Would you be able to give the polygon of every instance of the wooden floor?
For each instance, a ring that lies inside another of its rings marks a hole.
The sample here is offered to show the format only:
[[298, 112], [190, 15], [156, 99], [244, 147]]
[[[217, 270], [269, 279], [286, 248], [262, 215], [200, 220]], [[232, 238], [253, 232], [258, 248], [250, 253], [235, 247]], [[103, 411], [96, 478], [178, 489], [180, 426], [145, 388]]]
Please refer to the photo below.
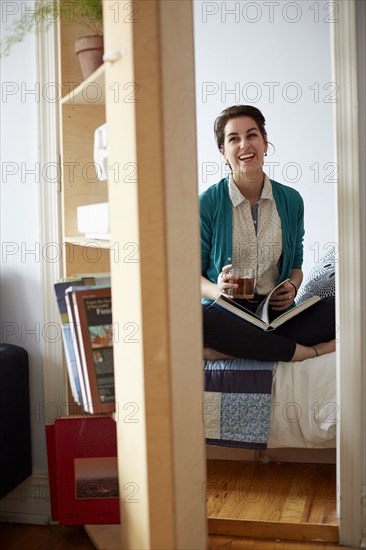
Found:
[[[82, 527], [38, 526], [0, 523], [0, 548], [3, 550], [95, 550], [95, 548]], [[341, 548], [344, 550], [352, 550], [350, 547], [340, 546], [334, 544], [318, 542], [310, 543], [289, 541], [254, 539], [235, 537], [209, 536], [208, 550], [336, 550]], [[175, 550], [173, 549], [160, 549], [163, 550]]]
[[209, 534], [269, 538], [278, 538], [287, 540], [308, 541], [322, 540], [328, 542], [338, 542], [338, 521], [336, 515], [336, 465], [328, 464], [263, 463], [235, 461], [208, 460], [207, 465], [207, 492], [208, 530]]
[[96, 549], [82, 527], [76, 526], [69, 527], [53, 526], [45, 526], [27, 525], [0, 523], [0, 549], [5, 550], [92, 550]]
[[[337, 501], [335, 465], [319, 464], [272, 463], [264, 464], [253, 462], [210, 460], [207, 463], [207, 502], [209, 534], [208, 550], [327, 550], [341, 548], [331, 541], [338, 541], [338, 522], [336, 516], [336, 505]], [[0, 550], [75, 550], [93, 550], [94, 546], [83, 527], [36, 526], [0, 523]]]

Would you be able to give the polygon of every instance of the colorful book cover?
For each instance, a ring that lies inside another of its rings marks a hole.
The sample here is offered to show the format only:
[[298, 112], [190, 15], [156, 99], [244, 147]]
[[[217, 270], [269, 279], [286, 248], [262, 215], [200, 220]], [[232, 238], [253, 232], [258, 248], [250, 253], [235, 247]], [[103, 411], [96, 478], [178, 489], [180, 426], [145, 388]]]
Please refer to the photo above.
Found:
[[66, 362], [70, 384], [72, 394], [75, 401], [78, 405], [82, 405], [83, 401], [83, 393], [85, 398], [84, 384], [79, 375], [77, 360], [77, 356], [78, 352], [75, 348], [76, 338], [72, 327], [70, 324], [66, 301], [65, 291], [70, 285], [83, 287], [87, 285], [93, 285], [97, 284], [106, 285], [110, 285], [110, 273], [99, 273], [97, 274], [86, 274], [68, 277], [61, 280], [54, 285], [54, 289], [61, 320], [61, 329], [64, 347]]
[[110, 286], [111, 282], [111, 278], [109, 273], [100, 273], [98, 274], [83, 274], [83, 275], [67, 277], [54, 284], [54, 289], [62, 324], [69, 322], [65, 298], [65, 292], [68, 287], [73, 286], [89, 286], [93, 285], [106, 286]]
[[54, 431], [56, 466], [58, 521], [62, 525], [107, 524], [120, 523], [117, 457], [116, 424], [114, 420], [107, 416], [85, 416], [87, 417], [63, 418], [55, 420]]
[[115, 397], [113, 351], [113, 331], [111, 287], [95, 287], [87, 289], [77, 288], [66, 292], [72, 296], [74, 318], [84, 378], [88, 400], [85, 410], [93, 414], [97, 413], [110, 413], [115, 411]]

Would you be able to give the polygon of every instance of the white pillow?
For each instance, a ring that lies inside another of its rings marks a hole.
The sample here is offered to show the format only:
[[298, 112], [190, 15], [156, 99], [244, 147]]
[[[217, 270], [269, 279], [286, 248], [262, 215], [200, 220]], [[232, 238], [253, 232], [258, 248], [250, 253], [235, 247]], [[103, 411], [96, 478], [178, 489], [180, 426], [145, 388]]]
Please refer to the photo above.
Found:
[[300, 288], [296, 300], [297, 304], [302, 302], [315, 295], [317, 295], [323, 298], [335, 296], [335, 274], [336, 252], [334, 247], [321, 258], [317, 264], [315, 264], [305, 281]]

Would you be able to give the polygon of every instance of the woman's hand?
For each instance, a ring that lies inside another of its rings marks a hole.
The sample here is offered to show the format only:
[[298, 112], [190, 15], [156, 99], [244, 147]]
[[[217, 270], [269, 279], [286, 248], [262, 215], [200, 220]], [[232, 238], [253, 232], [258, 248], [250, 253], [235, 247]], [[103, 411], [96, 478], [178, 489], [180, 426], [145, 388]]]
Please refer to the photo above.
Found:
[[232, 264], [228, 264], [222, 268], [222, 270], [218, 277], [217, 282], [217, 286], [220, 294], [228, 298], [232, 299], [235, 297], [231, 294], [233, 289], [237, 289], [239, 284], [236, 284], [237, 276], [230, 274], [230, 269], [232, 268]]
[[274, 311], [280, 311], [285, 310], [293, 303], [295, 296], [295, 290], [293, 286], [290, 282], [286, 282], [278, 288], [276, 292], [272, 296], [269, 304]]

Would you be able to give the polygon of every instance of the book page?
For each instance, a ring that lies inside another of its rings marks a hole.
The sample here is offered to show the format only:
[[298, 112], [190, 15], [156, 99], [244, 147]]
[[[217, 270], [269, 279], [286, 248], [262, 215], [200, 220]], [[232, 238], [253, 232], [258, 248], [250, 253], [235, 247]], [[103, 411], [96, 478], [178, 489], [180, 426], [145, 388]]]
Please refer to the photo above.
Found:
[[[243, 306], [221, 295], [214, 303], [214, 304], [227, 311], [237, 316], [266, 331], [274, 330], [279, 326], [300, 313], [310, 307], [322, 299], [318, 296], [315, 296], [280, 315], [270, 323], [266, 322], [255, 314]], [[265, 302], [269, 303], [269, 297], [267, 297]], [[267, 307], [267, 316], [268, 314], [268, 305]]]
[[256, 315], [263, 320], [266, 324], [270, 324], [269, 315], [269, 303], [272, 296], [278, 288], [279, 288], [284, 284], [289, 281], [289, 279], [285, 279], [285, 280], [278, 284], [268, 295], [265, 300], [263, 300], [256, 310]]

